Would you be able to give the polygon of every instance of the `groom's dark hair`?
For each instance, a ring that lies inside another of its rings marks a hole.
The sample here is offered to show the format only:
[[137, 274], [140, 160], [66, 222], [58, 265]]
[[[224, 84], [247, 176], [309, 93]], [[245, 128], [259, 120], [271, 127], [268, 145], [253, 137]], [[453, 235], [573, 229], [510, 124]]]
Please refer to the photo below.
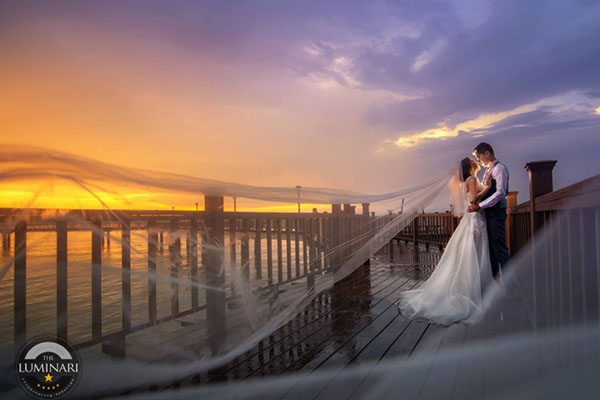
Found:
[[475, 151], [478, 153], [484, 153], [487, 151], [489, 151], [492, 155], [496, 155], [494, 153], [494, 151], [491, 145], [485, 142], [482, 142], [476, 146], [474, 150]]

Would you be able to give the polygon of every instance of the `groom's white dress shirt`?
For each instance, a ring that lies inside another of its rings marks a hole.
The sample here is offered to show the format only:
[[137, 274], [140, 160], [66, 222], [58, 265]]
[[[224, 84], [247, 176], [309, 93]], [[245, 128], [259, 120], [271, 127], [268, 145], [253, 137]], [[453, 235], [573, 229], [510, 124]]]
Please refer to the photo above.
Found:
[[507, 196], [508, 188], [508, 170], [506, 166], [502, 163], [495, 159], [490, 166], [486, 168], [486, 172], [484, 176], [484, 182], [485, 184], [489, 178], [490, 180], [489, 173], [491, 169], [491, 176], [496, 182], [496, 191], [489, 197], [480, 203], [479, 204], [480, 208], [488, 208], [493, 206], [499, 201]]

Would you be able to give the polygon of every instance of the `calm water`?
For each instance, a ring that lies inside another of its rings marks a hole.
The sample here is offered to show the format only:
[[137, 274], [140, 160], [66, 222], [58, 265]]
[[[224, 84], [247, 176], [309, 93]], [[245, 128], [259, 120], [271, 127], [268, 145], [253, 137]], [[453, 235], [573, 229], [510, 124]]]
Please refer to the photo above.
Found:
[[[27, 232], [27, 337], [56, 333], [56, 232]], [[68, 323], [69, 341], [78, 343], [91, 337], [91, 232], [68, 232]], [[110, 233], [110, 241], [105, 241], [102, 251], [102, 324], [103, 333], [120, 330], [121, 321], [121, 232], [115, 231]], [[148, 321], [148, 282], [147, 231], [135, 231], [131, 231], [131, 260], [132, 322], [134, 326]], [[12, 266], [0, 283], [0, 348], [11, 347], [14, 341], [13, 270]], [[191, 289], [183, 282], [191, 280], [190, 258], [186, 256], [186, 236], [181, 236], [181, 265], [179, 275], [182, 279], [179, 286], [179, 310], [185, 310], [191, 308]], [[167, 280], [157, 279], [157, 305], [158, 319], [171, 314], [171, 283]], [[262, 239], [262, 281], [255, 280], [253, 233], [249, 245], [250, 253], [250, 274], [253, 280], [252, 287], [267, 283], [267, 241]], [[158, 250], [157, 273], [165, 277], [170, 277], [168, 242], [172, 240], [165, 232], [164, 245]], [[225, 233], [225, 268], [227, 289], [230, 293], [230, 269], [231, 261], [229, 235]], [[10, 249], [3, 249], [0, 258], [0, 266], [12, 263], [14, 251], [14, 238], [13, 234]], [[275, 237], [272, 241], [273, 269], [273, 280], [277, 283], [277, 242]], [[283, 269], [283, 279], [287, 279], [286, 236], [282, 241]], [[199, 242], [198, 251], [199, 284], [204, 285], [204, 272]], [[292, 262], [292, 276], [295, 276], [295, 242], [291, 241]], [[205, 292], [201, 286], [199, 290], [199, 304], [205, 303]], [[240, 243], [238, 238], [236, 243], [238, 269], [240, 264]], [[300, 266], [303, 271], [303, 244], [301, 240], [300, 245]]]

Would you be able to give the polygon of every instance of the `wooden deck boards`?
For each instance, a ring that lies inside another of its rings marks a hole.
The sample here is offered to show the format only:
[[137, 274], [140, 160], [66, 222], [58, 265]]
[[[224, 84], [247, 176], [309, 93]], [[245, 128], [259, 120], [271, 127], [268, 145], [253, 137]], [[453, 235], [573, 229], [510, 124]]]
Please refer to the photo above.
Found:
[[[464, 362], [459, 358], [440, 364], [435, 362], [435, 353], [484, 343], [505, 332], [523, 324], [527, 316], [525, 310], [516, 306], [497, 306], [503, 311], [488, 316], [478, 324], [468, 326], [461, 324], [445, 327], [418, 320], [409, 320], [400, 314], [395, 304], [403, 291], [421, 286], [428, 274], [413, 261], [411, 253], [395, 254], [394, 263], [375, 263], [370, 267], [363, 267], [316, 298], [297, 316], [249, 351], [216, 370], [200, 375], [195, 375], [162, 389], [191, 385], [201, 385], [221, 381], [238, 382], [250, 378], [281, 375], [293, 372], [304, 372], [294, 384], [278, 391], [274, 398], [289, 400], [296, 399], [360, 399], [366, 390], [372, 391], [382, 374], [370, 374], [378, 363], [394, 361], [395, 369], [384, 379], [393, 379], [394, 385], [407, 389], [401, 393], [403, 398], [428, 399], [447, 398], [485, 398], [498, 393], [497, 383], [491, 379], [490, 366], [481, 358]], [[427, 361], [408, 370], [398, 367], [397, 360], [414, 358]], [[358, 379], [348, 379], [348, 374], [340, 374], [343, 370], [359, 366], [362, 371]], [[310, 385], [303, 384], [303, 378], [316, 372], [320, 379], [312, 380]], [[381, 398], [395, 398], [399, 394], [381, 392]], [[435, 255], [428, 254], [420, 259], [435, 260]], [[507, 367], [506, 373], [509, 377], [511, 372]]]

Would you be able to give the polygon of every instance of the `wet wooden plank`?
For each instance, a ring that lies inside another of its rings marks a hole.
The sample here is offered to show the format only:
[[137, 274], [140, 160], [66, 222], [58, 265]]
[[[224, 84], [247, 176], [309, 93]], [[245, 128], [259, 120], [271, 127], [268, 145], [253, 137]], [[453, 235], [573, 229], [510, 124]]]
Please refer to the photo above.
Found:
[[[322, 343], [313, 354], [309, 354], [310, 362], [303, 366], [302, 370], [316, 370], [330, 373], [344, 369], [349, 362], [347, 351], [353, 348], [352, 340], [362, 333], [366, 345], [370, 342], [369, 337], [375, 336], [391, 322], [385, 318], [392, 318], [397, 312], [395, 302], [399, 297], [402, 288], [412, 287], [415, 282], [408, 279], [400, 286], [391, 292], [374, 305], [371, 311], [371, 317], [373, 321], [379, 321], [381, 326], [376, 322], [373, 329], [368, 329], [374, 324], [367, 322], [366, 318], [360, 318], [346, 325], [347, 333], [342, 333], [339, 337], [348, 337], [341, 343], [336, 343], [336, 339]], [[285, 395], [284, 399], [292, 399], [313, 398], [320, 395], [331, 397], [327, 391], [328, 384], [333, 382], [335, 374], [330, 381], [324, 380], [307, 387], [301, 383], [295, 386]], [[288, 371], [295, 366], [291, 366], [286, 369]], [[336, 398], [344, 398], [337, 395]]]
[[296, 349], [298, 356], [293, 360], [282, 359], [278, 364], [268, 364], [254, 372], [263, 375], [277, 374], [310, 367], [310, 365], [317, 365], [321, 359], [326, 358], [337, 348], [335, 341], [344, 338], [368, 324], [370, 316], [361, 318], [359, 315], [369, 313], [376, 315], [385, 310], [388, 304], [382, 301], [397, 291], [409, 278], [399, 278], [393, 283], [374, 296], [369, 309], [361, 312], [357, 303], [358, 296], [341, 295], [347, 298], [348, 302], [340, 306], [338, 310], [333, 310], [329, 320], [324, 328], [312, 333], [306, 340], [299, 343], [300, 349]]
[[[391, 344], [404, 332], [410, 321], [400, 314], [394, 303], [385, 313], [345, 345], [345, 349], [337, 351], [336, 355], [352, 351], [356, 353], [348, 362], [342, 357], [332, 356], [319, 367], [319, 371], [332, 368], [344, 369], [361, 364], [362, 370], [368, 373], [383, 356]], [[365, 378], [341, 382], [336, 376], [324, 387], [320, 391], [316, 399], [345, 398], [351, 397], [365, 380]]]
[[[305, 330], [310, 333], [319, 328], [319, 321], [328, 322], [328, 309], [320, 310], [316, 303], [320, 299], [316, 299], [292, 321], [280, 328], [251, 351], [246, 353], [223, 368], [216, 376], [220, 379], [234, 379], [249, 373], [259, 368], [281, 351], [274, 346], [289, 345], [290, 340], [294, 343], [299, 340], [297, 331]], [[199, 346], [197, 337], [202, 337], [203, 324], [195, 326], [190, 326], [160, 336], [161, 342], [158, 346], [154, 346], [146, 340], [138, 344], [135, 352], [144, 354], [151, 350], [158, 358], [168, 356], [162, 353], [156, 348], [173, 346], [177, 348], [185, 348], [191, 350]], [[366, 289], [376, 293], [384, 289], [391, 284], [389, 271], [380, 270], [373, 272], [373, 279], [371, 287]], [[355, 280], [350, 279], [346, 282], [348, 286], [348, 294], [353, 291], [355, 295], [356, 290], [351, 287], [355, 285]], [[197, 383], [208, 381], [208, 377], [203, 377]], [[341, 301], [346, 300], [352, 296], [345, 296]], [[218, 377], [225, 374], [226, 376]]]
[[[302, 312], [293, 320], [277, 331], [272, 335], [278, 338], [277, 342], [268, 344], [266, 343], [269, 338], [261, 342], [262, 344], [254, 350], [245, 354], [230, 364], [225, 372], [228, 379], [244, 377], [256, 370], [261, 368], [270, 358], [285, 356], [285, 353], [289, 351], [303, 341], [305, 337], [314, 333], [328, 324], [330, 324], [329, 317], [329, 309], [316, 306], [320, 299], [316, 299]], [[384, 289], [391, 284], [389, 277], [386, 273], [385, 276], [379, 276], [379, 278], [370, 290], [376, 293]], [[332, 302], [331, 307], [342, 307], [346, 299], [339, 299]], [[359, 295], [362, 293], [354, 291], [354, 293]], [[347, 282], [351, 285], [352, 281]]]
[[[458, 372], [459, 360], [455, 358], [443, 364], [433, 363], [426, 378], [423, 383], [418, 398], [421, 399], [430, 399], [434, 400], [446, 398], [450, 398], [453, 392]], [[463, 324], [457, 324], [443, 329], [443, 335], [438, 336], [440, 341], [437, 354], [442, 354], [450, 348], [454, 346], [460, 346], [464, 345], [464, 337], [466, 334], [467, 326]], [[442, 333], [438, 327], [438, 334]], [[459, 343], [462, 336], [463, 342]]]
[[[430, 323], [419, 341], [409, 356], [411, 358], [419, 358], [424, 355], [427, 355], [420, 360], [425, 360], [422, 370], [415, 374], [414, 368], [410, 370], [414, 375], [409, 379], [410, 385], [404, 386], [403, 397], [410, 399], [421, 398], [422, 394], [429, 398], [433, 394], [439, 394], [436, 387], [428, 384], [429, 378], [432, 371], [436, 372], [435, 365], [435, 357], [444, 338], [443, 333], [446, 327]], [[432, 394], [428, 390], [434, 389]], [[433, 398], [441, 398], [438, 396], [433, 396]], [[403, 376], [404, 380], [407, 377]], [[387, 397], [390, 398], [389, 393]]]
[[[484, 363], [479, 359], [474, 362], [459, 362], [453, 394], [453, 398], [459, 399], [464, 398], [476, 398], [480, 399], [484, 397], [483, 374]], [[465, 337], [465, 344], [471, 346], [478, 343], [482, 343], [485, 336], [485, 324], [481, 322], [467, 327]]]

